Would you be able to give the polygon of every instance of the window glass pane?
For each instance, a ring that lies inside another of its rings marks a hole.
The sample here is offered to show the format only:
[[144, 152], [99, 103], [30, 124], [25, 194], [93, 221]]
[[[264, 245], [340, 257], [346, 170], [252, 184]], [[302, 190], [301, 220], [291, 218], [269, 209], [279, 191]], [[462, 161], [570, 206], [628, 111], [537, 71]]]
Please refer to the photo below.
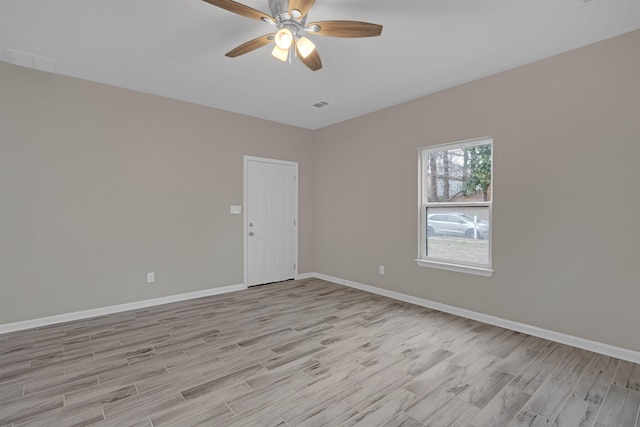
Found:
[[426, 198], [425, 202], [431, 203], [438, 202], [468, 202], [491, 201], [492, 144], [483, 144], [435, 151], [425, 150], [423, 161], [425, 173], [423, 184], [425, 191]]
[[455, 261], [485, 265], [489, 265], [489, 238], [490, 228], [489, 207], [426, 207], [426, 257], [451, 261]]

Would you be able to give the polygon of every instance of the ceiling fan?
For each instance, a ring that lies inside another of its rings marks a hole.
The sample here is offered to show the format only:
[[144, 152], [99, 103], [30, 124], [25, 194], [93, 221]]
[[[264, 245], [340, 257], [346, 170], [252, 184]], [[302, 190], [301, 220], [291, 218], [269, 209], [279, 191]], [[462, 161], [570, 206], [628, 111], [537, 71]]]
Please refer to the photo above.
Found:
[[335, 20], [306, 23], [307, 15], [316, 0], [268, 0], [272, 16], [232, 0], [202, 0], [208, 3], [240, 15], [269, 23], [277, 28], [276, 32], [261, 36], [242, 44], [226, 53], [226, 57], [235, 57], [245, 54], [268, 44], [273, 40], [275, 44], [271, 55], [282, 61], [291, 61], [292, 56], [297, 56], [307, 67], [314, 71], [322, 68], [322, 64], [314, 44], [304, 34], [308, 33], [326, 36], [354, 38], [380, 36], [383, 26], [366, 22], [354, 21]]

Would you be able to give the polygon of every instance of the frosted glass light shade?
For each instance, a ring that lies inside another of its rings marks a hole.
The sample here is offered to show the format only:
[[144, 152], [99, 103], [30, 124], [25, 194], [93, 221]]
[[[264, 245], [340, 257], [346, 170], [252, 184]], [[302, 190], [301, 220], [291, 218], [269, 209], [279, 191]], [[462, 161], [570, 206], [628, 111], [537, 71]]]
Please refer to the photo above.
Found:
[[278, 46], [276, 45], [272, 51], [272, 55], [276, 58], [282, 61], [286, 61], [288, 56], [288, 49], [282, 49]]
[[286, 28], [282, 28], [276, 33], [275, 38], [275, 42], [277, 46], [281, 49], [288, 49], [291, 45], [293, 41], [293, 36], [290, 30]]
[[297, 47], [300, 54], [303, 58], [306, 58], [315, 48], [315, 47], [314, 43], [309, 40], [309, 39], [305, 37], [301, 37], [297, 42]]

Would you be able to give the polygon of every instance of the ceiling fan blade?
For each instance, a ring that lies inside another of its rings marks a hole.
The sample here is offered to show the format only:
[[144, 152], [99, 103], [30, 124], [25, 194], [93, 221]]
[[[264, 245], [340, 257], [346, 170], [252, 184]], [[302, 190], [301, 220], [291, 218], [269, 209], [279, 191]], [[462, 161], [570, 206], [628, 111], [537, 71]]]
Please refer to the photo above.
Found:
[[313, 71], [316, 71], [322, 68], [322, 65], [320, 57], [316, 48], [304, 59], [296, 47], [298, 57], [307, 67]]
[[264, 13], [243, 4], [236, 2], [232, 0], [202, 0], [215, 6], [219, 7], [234, 13], [250, 18], [258, 20], [263, 20], [263, 18], [270, 21], [275, 21], [272, 17]]
[[263, 46], [270, 43], [274, 39], [275, 33], [265, 35], [261, 36], [242, 44], [235, 48], [225, 54], [225, 56], [233, 58], [250, 52]]
[[370, 37], [379, 36], [382, 31], [382, 25], [375, 24], [357, 21], [345, 21], [334, 20], [330, 21], [326, 21], [314, 22], [307, 25], [307, 28], [315, 26], [320, 28], [316, 31], [312, 31], [312, 34], [327, 36], [352, 38], [353, 37]]
[[315, 2], [315, 0], [289, 0], [289, 15], [294, 10], [300, 11], [302, 17], [306, 16], [311, 8]]

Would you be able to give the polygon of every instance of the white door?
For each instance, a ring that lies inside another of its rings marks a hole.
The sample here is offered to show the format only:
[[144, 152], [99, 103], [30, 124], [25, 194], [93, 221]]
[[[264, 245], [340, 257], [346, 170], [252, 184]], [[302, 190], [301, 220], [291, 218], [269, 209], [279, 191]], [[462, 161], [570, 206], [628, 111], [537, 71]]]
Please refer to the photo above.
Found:
[[249, 286], [291, 279], [295, 277], [297, 270], [297, 225], [296, 221], [297, 207], [297, 163], [245, 156], [245, 284]]

